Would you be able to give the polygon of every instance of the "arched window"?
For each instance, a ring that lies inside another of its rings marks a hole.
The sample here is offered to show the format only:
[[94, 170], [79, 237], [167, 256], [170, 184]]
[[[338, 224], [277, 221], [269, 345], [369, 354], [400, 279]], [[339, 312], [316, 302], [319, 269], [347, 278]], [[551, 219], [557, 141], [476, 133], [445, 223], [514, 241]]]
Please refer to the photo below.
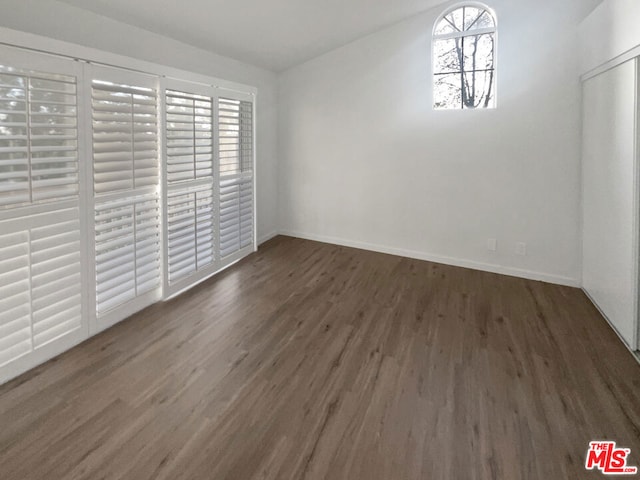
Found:
[[497, 25], [495, 16], [489, 8], [474, 2], [461, 6], [457, 6], [443, 14], [436, 23], [433, 38], [434, 109], [460, 109], [495, 108], [496, 77], [495, 64]]

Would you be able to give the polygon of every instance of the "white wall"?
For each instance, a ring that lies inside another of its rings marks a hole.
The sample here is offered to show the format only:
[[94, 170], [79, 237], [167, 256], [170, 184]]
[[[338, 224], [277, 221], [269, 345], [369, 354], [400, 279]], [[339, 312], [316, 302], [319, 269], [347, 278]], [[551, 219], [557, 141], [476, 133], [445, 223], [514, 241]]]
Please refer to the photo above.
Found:
[[618, 56], [623, 54], [640, 44], [640, 28], [638, 24], [640, 17], [640, 2], [636, 0], [605, 0], [580, 26], [580, 36], [581, 72], [587, 72]]
[[[580, 283], [580, 93], [575, 2], [492, 0], [500, 22], [498, 60], [498, 110], [488, 111], [432, 111], [430, 42], [433, 25], [442, 9], [433, 10], [388, 28], [283, 73], [279, 83], [280, 221], [283, 232], [374, 249], [575, 285]], [[515, 256], [516, 241], [528, 243], [527, 256]], [[487, 238], [498, 238], [498, 252], [487, 251]]]
[[258, 240], [273, 233], [277, 227], [277, 161], [276, 142], [277, 116], [276, 111], [277, 77], [275, 73], [199, 49], [153, 33], [112, 20], [54, 0], [3, 0], [0, 26], [48, 37], [197, 73], [258, 87], [257, 118], [257, 142]]

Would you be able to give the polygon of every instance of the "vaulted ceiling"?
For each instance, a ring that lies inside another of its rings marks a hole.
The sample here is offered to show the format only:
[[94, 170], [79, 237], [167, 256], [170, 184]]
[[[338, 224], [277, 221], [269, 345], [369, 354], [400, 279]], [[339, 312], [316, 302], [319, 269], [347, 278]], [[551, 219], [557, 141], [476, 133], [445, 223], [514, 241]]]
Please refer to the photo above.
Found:
[[[58, 0], [70, 5], [204, 49], [278, 72], [282, 71], [392, 24], [446, 2], [441, 0], [152, 0]], [[581, 19], [603, 0], [545, 0], [557, 3], [559, 9], [569, 8]], [[508, 0], [518, 2], [528, 2], [541, 0]]]
[[426, 10], [443, 2], [438, 0], [208, 0], [60, 0], [65, 3], [205, 49], [275, 71], [281, 71], [352, 41], [376, 30]]

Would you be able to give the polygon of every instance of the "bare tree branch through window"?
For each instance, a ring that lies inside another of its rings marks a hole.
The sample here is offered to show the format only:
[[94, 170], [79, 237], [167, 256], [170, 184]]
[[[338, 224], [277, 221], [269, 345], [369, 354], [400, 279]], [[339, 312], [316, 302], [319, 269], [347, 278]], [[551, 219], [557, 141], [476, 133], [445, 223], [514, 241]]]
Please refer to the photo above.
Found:
[[486, 8], [471, 5], [456, 8], [443, 16], [436, 26], [433, 42], [434, 92], [434, 109], [462, 109], [495, 108], [496, 73], [495, 68], [496, 34], [497, 30], [494, 15]]

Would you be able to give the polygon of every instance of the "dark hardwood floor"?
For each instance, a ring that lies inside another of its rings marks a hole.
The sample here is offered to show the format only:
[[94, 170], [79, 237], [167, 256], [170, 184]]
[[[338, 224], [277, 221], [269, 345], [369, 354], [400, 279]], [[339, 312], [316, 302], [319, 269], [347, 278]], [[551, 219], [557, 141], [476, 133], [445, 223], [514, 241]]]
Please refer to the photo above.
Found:
[[589, 440], [610, 439], [632, 449], [630, 464], [640, 466], [640, 367], [580, 290], [279, 236], [241, 263], [168, 303], [154, 306], [0, 388], [0, 478], [4, 480], [57, 479], [205, 480], [288, 479], [374, 480], [573, 479], [604, 478], [583, 468]]

